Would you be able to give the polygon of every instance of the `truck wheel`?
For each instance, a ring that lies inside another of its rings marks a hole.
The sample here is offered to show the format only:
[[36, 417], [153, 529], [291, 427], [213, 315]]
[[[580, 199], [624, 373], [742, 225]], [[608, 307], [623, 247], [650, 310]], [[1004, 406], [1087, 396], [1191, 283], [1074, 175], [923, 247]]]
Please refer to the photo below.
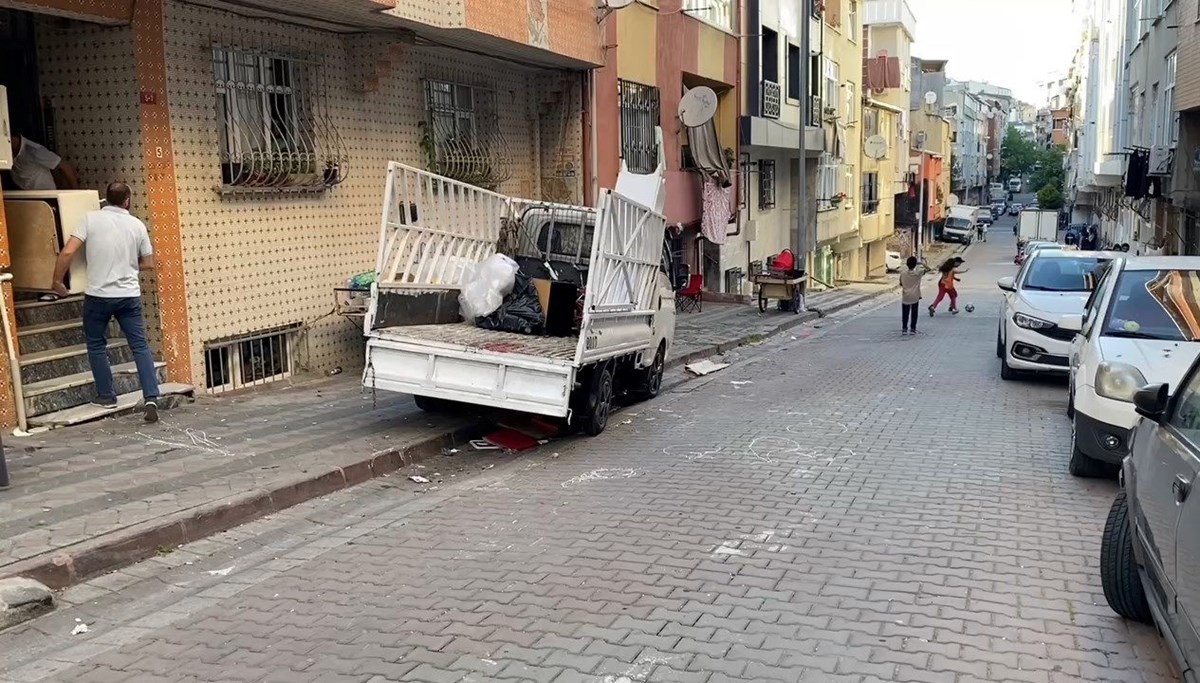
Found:
[[660, 393], [665, 369], [665, 341], [660, 343], [651, 366], [643, 371], [643, 379], [637, 394], [638, 400], [648, 400], [654, 398]]
[[1140, 578], [1133, 547], [1133, 531], [1128, 514], [1127, 490], [1121, 490], [1117, 495], [1108, 515], [1102, 539], [1100, 565], [1103, 592], [1110, 607], [1120, 616], [1148, 624], [1152, 623], [1152, 614], [1146, 593]]
[[580, 430], [590, 436], [599, 435], [606, 428], [613, 400], [613, 372], [611, 363], [603, 363], [593, 371], [580, 421]]
[[450, 402], [434, 397], [419, 395], [414, 395], [413, 398], [416, 405], [422, 411], [431, 413], [444, 412], [450, 407]]

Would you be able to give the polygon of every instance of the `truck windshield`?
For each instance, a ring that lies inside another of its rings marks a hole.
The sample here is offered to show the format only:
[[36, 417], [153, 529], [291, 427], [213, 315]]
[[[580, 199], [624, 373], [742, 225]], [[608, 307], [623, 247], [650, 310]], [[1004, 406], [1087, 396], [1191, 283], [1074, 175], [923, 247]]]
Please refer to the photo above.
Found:
[[1086, 292], [1091, 290], [1098, 268], [1108, 261], [1107, 259], [1093, 258], [1039, 258], [1032, 261], [1022, 284], [1022, 289], [1038, 291], [1063, 292]]
[[960, 229], [965, 229], [970, 227], [970, 220], [963, 218], [957, 218], [953, 217], [947, 219], [945, 223], [945, 228]]
[[1103, 329], [1104, 336], [1177, 341], [1200, 341], [1200, 270], [1130, 270], [1121, 274], [1111, 301], [1107, 320]]

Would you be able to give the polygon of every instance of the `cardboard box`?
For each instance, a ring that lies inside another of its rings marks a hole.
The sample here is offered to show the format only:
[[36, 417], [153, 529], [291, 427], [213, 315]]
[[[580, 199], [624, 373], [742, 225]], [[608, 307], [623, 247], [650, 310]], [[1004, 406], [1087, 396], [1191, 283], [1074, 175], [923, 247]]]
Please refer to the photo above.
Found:
[[545, 333], [549, 336], [571, 336], [573, 332], [576, 302], [578, 297], [578, 287], [571, 283], [541, 279], [533, 279], [533, 284], [537, 292], [543, 315], [545, 326]]

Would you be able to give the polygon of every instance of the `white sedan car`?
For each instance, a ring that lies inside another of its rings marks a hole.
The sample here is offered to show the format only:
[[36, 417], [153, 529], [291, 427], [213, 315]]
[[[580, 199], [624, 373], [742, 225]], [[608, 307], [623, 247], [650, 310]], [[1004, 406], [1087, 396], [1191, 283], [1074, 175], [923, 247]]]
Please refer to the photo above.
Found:
[[1058, 323], [1064, 315], [1081, 313], [1104, 265], [1120, 255], [1106, 252], [1084, 252], [1056, 249], [1035, 250], [1015, 276], [1003, 278], [996, 283], [1005, 294], [997, 334], [997, 355], [1001, 361], [1000, 377], [1006, 380], [1015, 379], [1020, 372], [1054, 373], [1063, 374], [1068, 373], [1070, 345], [1075, 336], [1074, 331], [1061, 328]]
[[1112, 476], [1129, 451], [1131, 432], [1138, 418], [1133, 402], [1134, 393], [1146, 384], [1167, 384], [1172, 392], [1200, 352], [1200, 257], [1121, 257], [1113, 260], [1081, 315], [1065, 316], [1058, 322], [1061, 329], [1079, 331], [1071, 346], [1068, 414], [1073, 418], [1072, 447], [1069, 471], [1076, 476]]
[[898, 272], [904, 267], [904, 260], [899, 252], [889, 250], [886, 253], [886, 270], [893, 273]]

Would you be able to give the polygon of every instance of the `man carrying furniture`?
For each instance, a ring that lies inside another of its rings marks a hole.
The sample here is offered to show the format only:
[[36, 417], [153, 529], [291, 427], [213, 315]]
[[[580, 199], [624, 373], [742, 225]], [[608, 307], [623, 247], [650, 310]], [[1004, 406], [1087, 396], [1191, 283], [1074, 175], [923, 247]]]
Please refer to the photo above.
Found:
[[65, 276], [77, 251], [82, 247], [87, 267], [87, 284], [82, 315], [89, 362], [95, 382], [97, 397], [92, 403], [101, 407], [116, 408], [117, 398], [107, 352], [107, 330], [109, 322], [115, 318], [132, 351], [144, 399], [144, 413], [146, 422], [156, 422], [158, 418], [158, 385], [154, 361], [147, 340], [142, 309], [139, 271], [154, 268], [151, 244], [145, 224], [129, 213], [131, 190], [125, 183], [113, 182], [106, 190], [107, 205], [98, 211], [88, 213], [59, 255], [54, 272], [54, 289], [61, 296], [67, 295]]

